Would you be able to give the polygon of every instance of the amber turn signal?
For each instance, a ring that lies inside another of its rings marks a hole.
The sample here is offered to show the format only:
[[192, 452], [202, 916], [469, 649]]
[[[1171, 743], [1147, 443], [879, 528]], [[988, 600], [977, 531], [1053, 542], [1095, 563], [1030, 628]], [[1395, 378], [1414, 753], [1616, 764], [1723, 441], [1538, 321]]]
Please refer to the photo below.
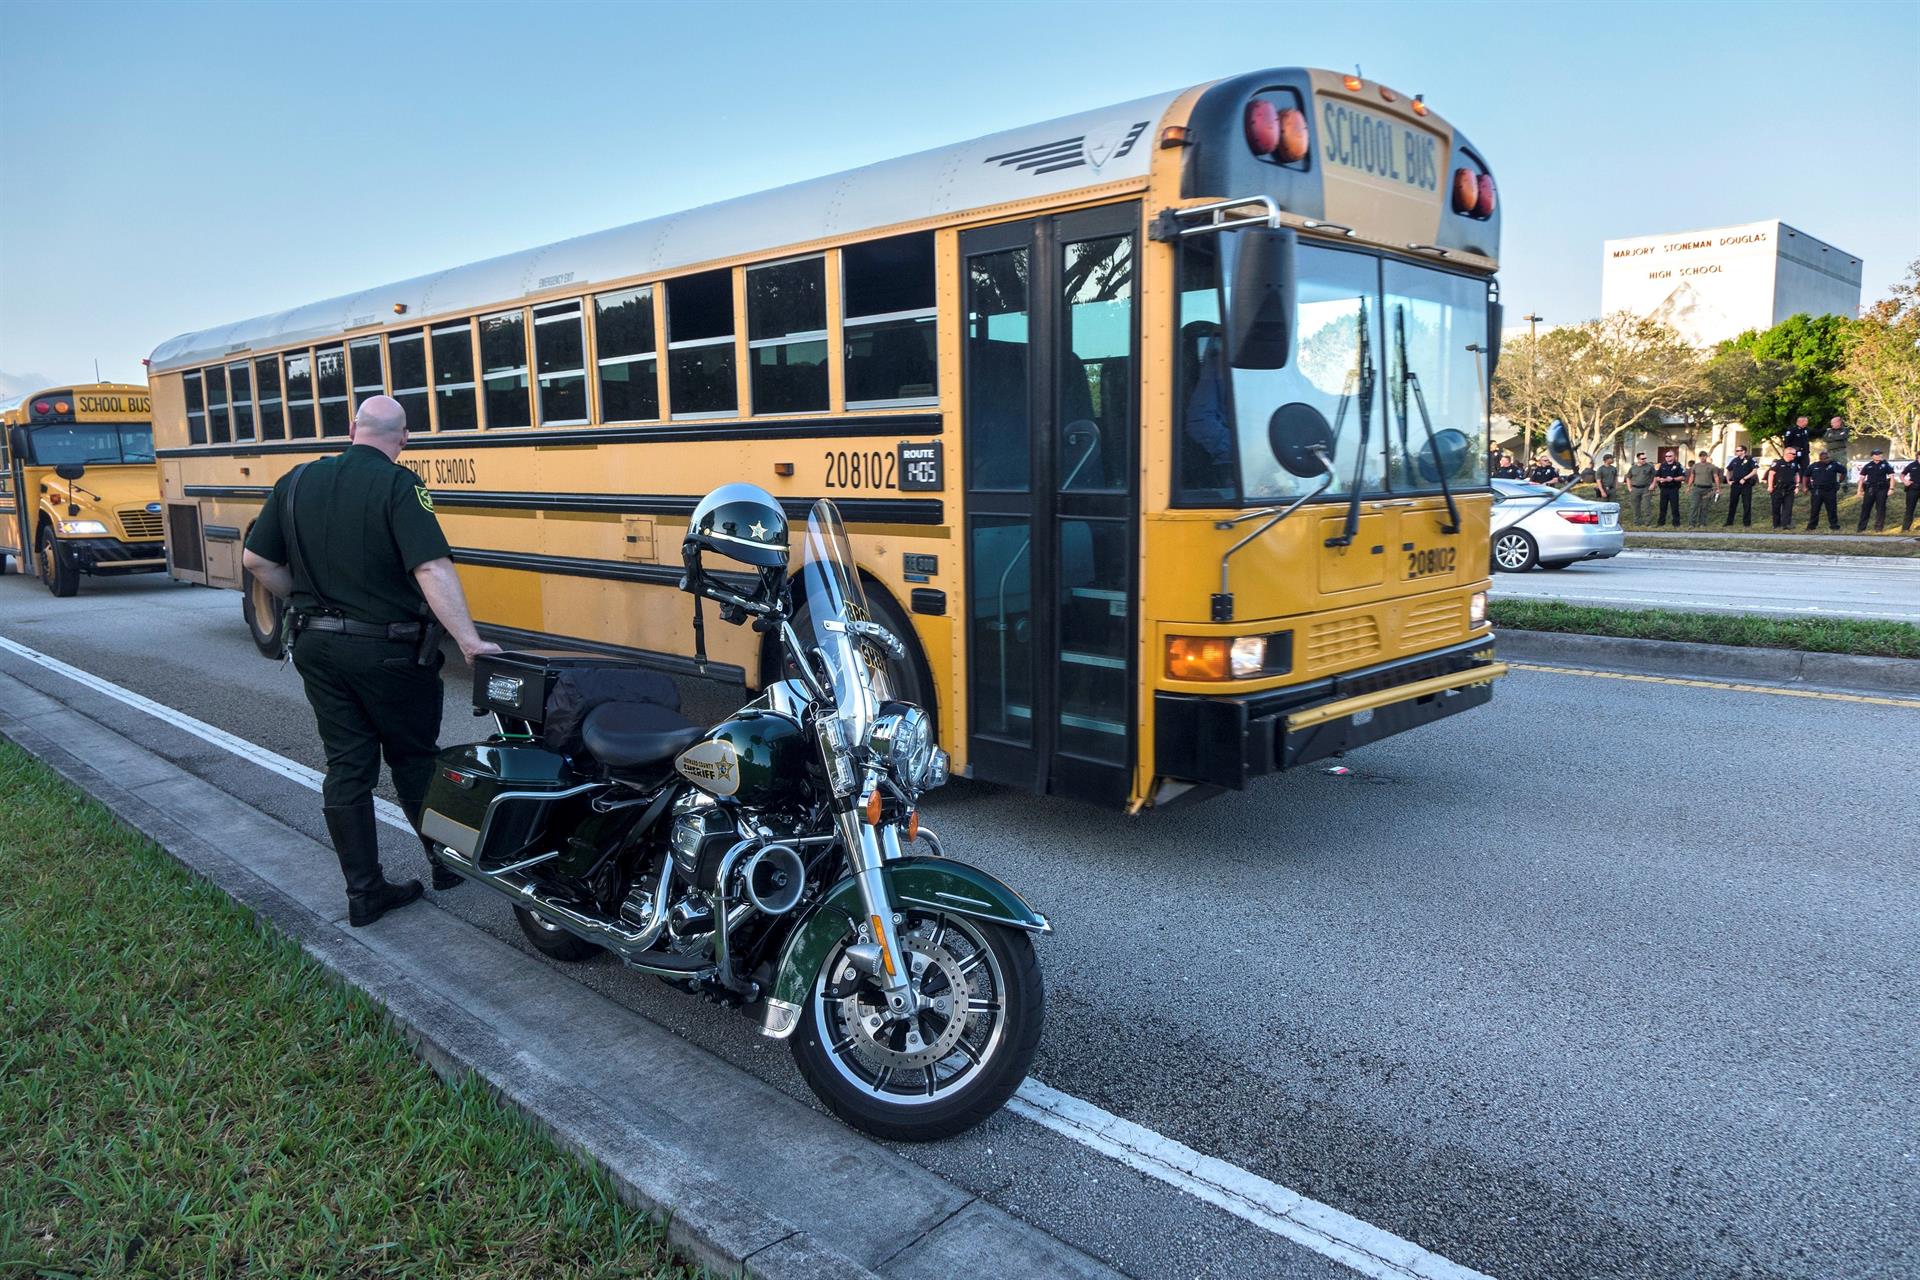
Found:
[[909, 813], [906, 826], [906, 841], [909, 845], [917, 840], [920, 826], [917, 809]]
[[1221, 681], [1228, 679], [1232, 638], [1228, 637], [1192, 637], [1176, 636], [1168, 639], [1167, 672], [1169, 678], [1184, 680]]
[[876, 788], [869, 794], [865, 807], [865, 819], [869, 825], [877, 825], [881, 822], [883, 798], [880, 789]]
[[1349, 91], [1357, 91], [1361, 89], [1363, 83], [1361, 79], [1358, 75], [1347, 75], [1343, 77], [1343, 85]]

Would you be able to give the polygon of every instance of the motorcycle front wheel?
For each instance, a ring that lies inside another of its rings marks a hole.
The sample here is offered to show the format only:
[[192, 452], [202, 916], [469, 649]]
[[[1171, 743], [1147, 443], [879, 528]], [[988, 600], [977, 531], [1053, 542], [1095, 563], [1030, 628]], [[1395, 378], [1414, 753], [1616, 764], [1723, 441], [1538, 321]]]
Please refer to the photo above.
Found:
[[898, 932], [910, 966], [918, 1010], [908, 1019], [889, 1019], [883, 1000], [845, 959], [851, 937], [829, 955], [812, 985], [789, 1046], [803, 1077], [826, 1106], [846, 1123], [881, 1138], [903, 1141], [933, 1141], [965, 1131], [999, 1109], [1024, 1080], [1038, 1044], [1044, 1013], [1044, 992], [1031, 939], [1026, 933], [942, 912], [911, 912]]

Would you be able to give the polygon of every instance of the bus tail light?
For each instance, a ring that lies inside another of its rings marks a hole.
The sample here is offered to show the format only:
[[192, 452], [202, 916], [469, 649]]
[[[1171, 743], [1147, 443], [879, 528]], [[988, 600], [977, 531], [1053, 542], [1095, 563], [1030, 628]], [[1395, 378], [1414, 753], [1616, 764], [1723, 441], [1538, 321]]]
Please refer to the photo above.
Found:
[[1474, 212], [1479, 196], [1478, 177], [1470, 168], [1462, 167], [1455, 170], [1452, 185], [1452, 209], [1456, 214], [1470, 215]]
[[1305, 158], [1309, 149], [1308, 123], [1304, 112], [1297, 108], [1288, 108], [1279, 112], [1279, 141], [1273, 153], [1273, 159], [1284, 164], [1297, 163]]
[[1483, 220], [1491, 217], [1496, 207], [1496, 193], [1494, 181], [1490, 174], [1482, 173], [1477, 178], [1477, 197], [1473, 212], [1475, 217]]
[[1574, 524], [1589, 525], [1597, 525], [1600, 519], [1596, 512], [1588, 510], [1563, 511], [1556, 512], [1562, 519]]
[[1280, 143], [1279, 111], [1272, 102], [1265, 99], [1255, 98], [1247, 107], [1244, 126], [1247, 144], [1253, 153], [1260, 156], [1270, 155]]
[[51, 402], [44, 400], [38, 400], [33, 403], [33, 411], [37, 414], [45, 414], [51, 411]]

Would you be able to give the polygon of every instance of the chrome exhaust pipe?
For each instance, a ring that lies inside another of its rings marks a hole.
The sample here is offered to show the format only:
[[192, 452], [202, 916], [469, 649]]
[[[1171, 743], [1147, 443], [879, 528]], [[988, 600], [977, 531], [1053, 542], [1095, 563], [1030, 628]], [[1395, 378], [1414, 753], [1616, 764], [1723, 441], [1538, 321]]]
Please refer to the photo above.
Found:
[[[643, 958], [666, 926], [671, 869], [664, 866], [648, 908], [646, 921], [637, 928], [629, 928], [616, 921], [585, 913], [541, 893], [536, 886], [510, 871], [495, 872], [481, 868], [459, 851], [435, 841], [440, 860], [461, 875], [487, 885], [577, 937], [603, 947], [635, 967], [681, 976], [713, 967], [704, 961], [690, 967], [685, 958], [655, 952]], [[516, 868], [547, 860], [543, 857], [516, 864]]]

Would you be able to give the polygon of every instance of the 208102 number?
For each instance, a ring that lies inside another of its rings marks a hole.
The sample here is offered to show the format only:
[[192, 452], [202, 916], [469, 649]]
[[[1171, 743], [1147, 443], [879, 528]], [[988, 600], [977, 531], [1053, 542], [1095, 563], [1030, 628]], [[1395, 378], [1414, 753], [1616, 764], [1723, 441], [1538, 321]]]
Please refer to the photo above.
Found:
[[1411, 579], [1453, 573], [1456, 561], [1456, 549], [1449, 547], [1407, 551], [1406, 577]]
[[825, 488], [830, 489], [897, 488], [897, 458], [893, 453], [878, 451], [826, 451], [824, 455], [826, 470]]

